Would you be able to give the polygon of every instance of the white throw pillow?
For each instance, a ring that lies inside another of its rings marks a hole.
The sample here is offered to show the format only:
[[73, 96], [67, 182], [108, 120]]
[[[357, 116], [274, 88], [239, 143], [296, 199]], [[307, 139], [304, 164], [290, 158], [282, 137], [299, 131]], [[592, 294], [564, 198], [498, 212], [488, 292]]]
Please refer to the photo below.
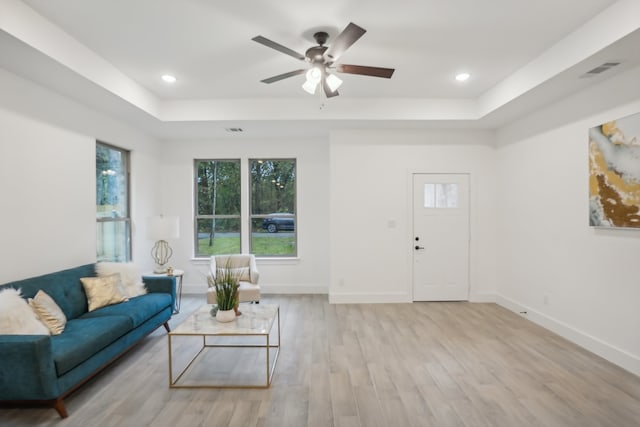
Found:
[[0, 291], [0, 334], [11, 335], [50, 335], [50, 331], [38, 318], [36, 314], [25, 299], [21, 297], [21, 291], [13, 288], [7, 288]]
[[100, 277], [106, 277], [116, 273], [120, 274], [121, 282], [126, 295], [130, 298], [146, 294], [147, 292], [146, 288], [141, 278], [141, 275], [133, 263], [102, 262], [96, 263], [96, 274]]

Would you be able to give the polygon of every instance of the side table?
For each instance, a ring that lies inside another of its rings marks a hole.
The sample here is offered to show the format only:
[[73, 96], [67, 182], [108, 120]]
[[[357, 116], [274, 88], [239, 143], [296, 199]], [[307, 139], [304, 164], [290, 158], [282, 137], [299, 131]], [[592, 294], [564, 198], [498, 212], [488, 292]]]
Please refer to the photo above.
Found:
[[[171, 276], [176, 277], [177, 285], [176, 301], [174, 310], [174, 314], [180, 313], [180, 307], [181, 301], [183, 280], [184, 270], [174, 269]], [[164, 276], [168, 276], [168, 273], [156, 273], [150, 272], [143, 275], [146, 276], [154, 277]]]

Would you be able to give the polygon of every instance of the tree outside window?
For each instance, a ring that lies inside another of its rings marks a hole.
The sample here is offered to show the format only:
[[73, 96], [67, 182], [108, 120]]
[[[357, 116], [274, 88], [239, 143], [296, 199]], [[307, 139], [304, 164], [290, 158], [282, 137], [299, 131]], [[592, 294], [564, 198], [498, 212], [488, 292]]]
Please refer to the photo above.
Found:
[[[296, 159], [253, 159], [248, 161], [249, 178], [247, 183], [241, 177], [241, 160], [198, 159], [194, 161], [195, 179], [195, 221], [196, 235], [194, 252], [196, 257], [207, 257], [217, 254], [242, 253], [242, 242], [249, 242], [249, 252], [261, 257], [289, 257], [297, 255], [296, 218]], [[249, 217], [241, 211], [242, 202], [248, 202]], [[242, 188], [248, 188], [249, 200], [242, 200]], [[249, 227], [241, 226], [249, 223]]]
[[218, 254], [241, 253], [241, 203], [240, 160], [195, 160], [196, 179], [196, 220], [195, 257], [203, 257]]
[[97, 256], [98, 261], [126, 262], [131, 260], [131, 241], [129, 195], [129, 152], [97, 141], [96, 146], [96, 182]]
[[288, 257], [297, 255], [296, 220], [296, 159], [253, 159], [249, 161], [250, 185], [250, 208], [251, 236], [250, 240], [251, 252], [257, 256], [284, 256]]

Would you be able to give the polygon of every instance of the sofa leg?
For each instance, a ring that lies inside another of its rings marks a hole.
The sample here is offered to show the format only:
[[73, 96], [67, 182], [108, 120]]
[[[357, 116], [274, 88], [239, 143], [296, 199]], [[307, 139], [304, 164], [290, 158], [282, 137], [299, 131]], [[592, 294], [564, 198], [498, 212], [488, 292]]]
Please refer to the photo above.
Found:
[[166, 323], [165, 321], [163, 325], [167, 332], [171, 332], [171, 331], [168, 321]]
[[61, 418], [67, 418], [68, 416], [68, 412], [67, 414], [66, 408], [62, 399], [63, 398], [57, 398], [53, 403], [53, 408], [57, 411]]

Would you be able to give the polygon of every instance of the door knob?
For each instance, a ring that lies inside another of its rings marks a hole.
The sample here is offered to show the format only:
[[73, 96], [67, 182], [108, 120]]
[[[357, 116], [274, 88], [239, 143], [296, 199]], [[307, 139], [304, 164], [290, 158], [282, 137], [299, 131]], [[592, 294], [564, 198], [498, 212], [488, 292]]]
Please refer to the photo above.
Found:
[[417, 245], [415, 247], [416, 250], [424, 249], [425, 248]]

